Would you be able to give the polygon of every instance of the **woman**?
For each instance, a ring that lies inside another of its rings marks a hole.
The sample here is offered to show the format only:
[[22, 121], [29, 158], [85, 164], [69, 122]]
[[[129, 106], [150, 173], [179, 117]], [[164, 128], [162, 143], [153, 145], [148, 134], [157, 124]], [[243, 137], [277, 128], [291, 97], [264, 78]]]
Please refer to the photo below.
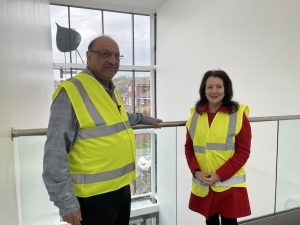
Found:
[[219, 225], [221, 217], [221, 225], [237, 225], [237, 218], [247, 216], [251, 214], [250, 206], [246, 187], [245, 172], [244, 166], [250, 154], [251, 136], [251, 129], [249, 121], [247, 117], [249, 112], [248, 106], [239, 104], [232, 100], [233, 94], [232, 83], [226, 72], [219, 70], [205, 72], [201, 83], [199, 93], [201, 98], [191, 110], [191, 114], [187, 122], [187, 131], [185, 148], [185, 152], [188, 165], [193, 176], [192, 188], [189, 205], [190, 209], [203, 215], [206, 219], [206, 225]]

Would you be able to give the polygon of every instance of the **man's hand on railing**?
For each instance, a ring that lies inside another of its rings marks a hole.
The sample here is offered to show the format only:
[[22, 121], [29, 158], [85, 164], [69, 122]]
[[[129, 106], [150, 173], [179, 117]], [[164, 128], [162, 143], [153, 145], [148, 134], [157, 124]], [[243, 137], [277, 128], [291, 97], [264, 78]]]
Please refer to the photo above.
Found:
[[156, 118], [153, 123], [154, 128], [161, 128], [161, 127], [160, 123], [164, 121], [160, 120], [162, 119], [158, 119]]

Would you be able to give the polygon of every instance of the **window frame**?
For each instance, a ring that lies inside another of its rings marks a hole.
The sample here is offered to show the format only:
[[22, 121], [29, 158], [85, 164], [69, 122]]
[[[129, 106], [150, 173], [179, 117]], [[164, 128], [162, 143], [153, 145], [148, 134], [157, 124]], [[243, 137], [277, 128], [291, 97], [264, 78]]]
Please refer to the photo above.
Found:
[[[102, 34], [105, 34], [103, 14], [104, 11], [131, 14], [133, 18], [135, 14], [136, 15], [150, 16], [150, 65], [144, 66], [138, 65], [134, 65], [134, 59], [133, 61], [133, 65], [122, 65], [122, 61], [120, 61], [120, 66], [119, 71], [142, 72], [150, 72], [150, 82], [151, 104], [150, 111], [152, 116], [156, 117], [157, 113], [156, 108], [156, 13], [141, 13], [121, 11], [105, 9], [91, 7], [87, 7], [72, 5], [50, 3], [50, 5], [57, 6], [62, 6], [67, 7], [68, 11], [68, 25], [70, 29], [70, 7], [86, 9], [97, 10], [101, 11], [102, 19]], [[53, 66], [52, 69], [82, 69], [86, 68], [86, 64], [76, 63], [59, 63], [53, 62]], [[134, 37], [134, 23], [134, 19], [132, 19], [132, 36]], [[134, 57], [134, 38], [131, 40], [133, 41], [133, 59]], [[72, 54], [70, 51], [70, 62], [72, 62]]]

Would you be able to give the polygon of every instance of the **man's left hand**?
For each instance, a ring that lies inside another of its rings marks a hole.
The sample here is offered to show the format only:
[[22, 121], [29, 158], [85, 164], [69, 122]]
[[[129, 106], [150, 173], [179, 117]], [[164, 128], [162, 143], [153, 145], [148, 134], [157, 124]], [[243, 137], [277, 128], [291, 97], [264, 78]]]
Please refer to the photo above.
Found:
[[161, 119], [158, 119], [156, 117], [152, 125], [154, 125], [155, 128], [161, 128], [161, 127], [160, 123], [163, 122]]

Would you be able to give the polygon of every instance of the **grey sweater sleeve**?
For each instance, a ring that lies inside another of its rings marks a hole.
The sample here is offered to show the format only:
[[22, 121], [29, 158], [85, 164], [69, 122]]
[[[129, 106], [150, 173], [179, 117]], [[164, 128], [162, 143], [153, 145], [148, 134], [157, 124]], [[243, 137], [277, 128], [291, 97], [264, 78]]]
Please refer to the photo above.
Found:
[[139, 124], [143, 124], [152, 125], [155, 120], [156, 119], [149, 116], [146, 116], [140, 113], [136, 113], [132, 114], [131, 113], [127, 113], [130, 124], [132, 126]]
[[44, 149], [43, 174], [43, 180], [49, 194], [50, 198], [59, 209], [60, 215], [62, 216], [70, 214], [79, 208], [80, 208], [79, 203], [73, 191], [73, 184], [69, 172], [69, 163], [67, 157], [67, 152], [71, 149], [75, 139], [77, 130], [79, 126], [71, 103], [64, 89], [62, 90], [51, 105], [51, 112], [47, 134], [47, 138]]

